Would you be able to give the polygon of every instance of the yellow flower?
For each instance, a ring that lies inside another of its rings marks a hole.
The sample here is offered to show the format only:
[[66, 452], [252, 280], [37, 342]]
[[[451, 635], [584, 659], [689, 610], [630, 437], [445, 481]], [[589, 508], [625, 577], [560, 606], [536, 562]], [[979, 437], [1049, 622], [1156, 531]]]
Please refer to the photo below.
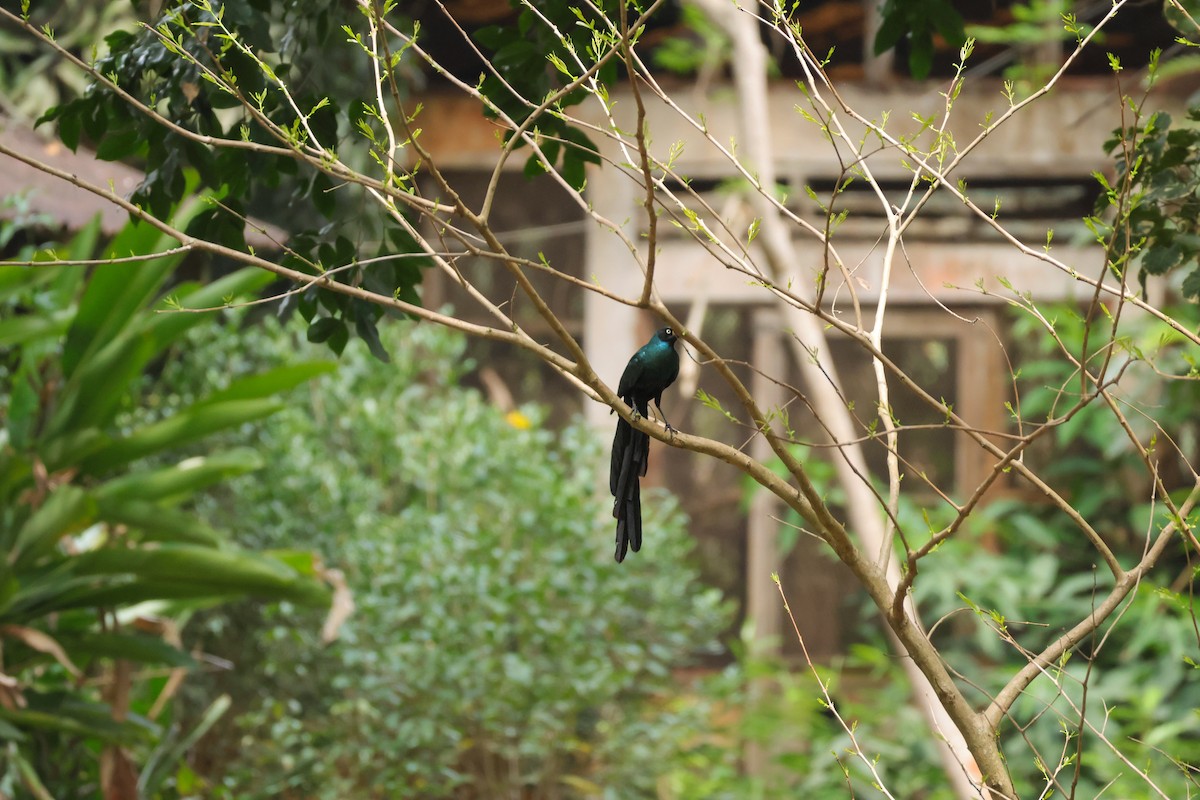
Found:
[[506, 414], [505, 419], [511, 426], [519, 430], [527, 430], [531, 428], [532, 424], [529, 418], [519, 411], [515, 410]]

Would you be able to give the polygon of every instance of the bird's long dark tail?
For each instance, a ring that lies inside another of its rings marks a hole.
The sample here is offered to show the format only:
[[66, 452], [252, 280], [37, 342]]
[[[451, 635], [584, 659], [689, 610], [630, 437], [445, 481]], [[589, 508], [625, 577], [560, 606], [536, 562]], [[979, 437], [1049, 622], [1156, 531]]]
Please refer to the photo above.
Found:
[[[622, 562], [628, 550], [639, 551], [642, 543], [642, 527], [640, 497], [640, 477], [646, 475], [649, 449], [649, 436], [635, 429], [623, 419], [619, 419], [614, 438], [610, 466], [610, 490], [614, 497], [613, 517], [617, 519], [615, 558], [617, 562]], [[638, 411], [645, 416], [648, 412], [648, 408], [638, 407]]]

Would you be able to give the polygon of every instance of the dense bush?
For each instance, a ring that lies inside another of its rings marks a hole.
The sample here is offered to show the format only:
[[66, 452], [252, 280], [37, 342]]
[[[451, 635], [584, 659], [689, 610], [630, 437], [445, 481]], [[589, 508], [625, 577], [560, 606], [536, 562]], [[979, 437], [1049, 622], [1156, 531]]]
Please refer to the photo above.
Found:
[[[308, 402], [296, 404], [259, 428], [250, 440], [268, 466], [209, 501], [213, 517], [240, 520], [258, 547], [311, 545], [345, 573], [357, 608], [337, 642], [323, 649], [309, 625], [279, 616], [267, 641], [248, 642], [238, 617], [212, 617], [208, 647], [239, 665], [223, 682], [243, 704], [241, 739], [224, 778], [233, 797], [275, 797], [292, 789], [307, 797], [500, 796], [553, 797], [602, 791], [613, 798], [651, 794], [668, 755], [706, 726], [704, 707], [679, 699], [671, 669], [712, 648], [726, 617], [717, 593], [701, 586], [686, 560], [690, 549], [683, 518], [670, 496], [657, 492], [647, 502], [647, 544], [641, 556], [618, 566], [611, 561], [611, 518], [599, 467], [604, 439], [580, 424], [558, 433], [541, 427], [536, 407], [505, 415], [456, 381], [467, 371], [462, 338], [428, 326], [396, 323], [384, 335], [394, 363], [383, 365], [354, 344], [346, 350], [339, 372], [313, 385]], [[198, 330], [194, 358], [174, 372], [182, 397], [228, 372], [249, 371], [294, 355], [298, 343], [271, 323], [240, 332], [236, 353], [228, 346], [230, 331]]]

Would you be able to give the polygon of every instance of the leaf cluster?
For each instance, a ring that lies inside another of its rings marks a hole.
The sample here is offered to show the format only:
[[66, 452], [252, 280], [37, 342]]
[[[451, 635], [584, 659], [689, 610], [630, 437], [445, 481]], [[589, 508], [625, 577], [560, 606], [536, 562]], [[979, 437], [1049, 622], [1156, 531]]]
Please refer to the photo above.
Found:
[[[473, 36], [488, 52], [491, 69], [483, 75], [479, 88], [492, 106], [487, 113], [494, 118], [500, 112], [523, 127], [537, 110], [532, 104], [559, 92], [585, 71], [578, 65], [594, 65], [619, 38], [619, 33], [611, 28], [611, 21], [617, 19], [617, 2], [610, 0], [586, 7], [548, 0], [539, 0], [521, 5], [515, 29], [512, 25], [493, 25], [478, 30]], [[531, 121], [544, 140], [540, 145], [544, 157], [574, 189], [582, 190], [585, 183], [585, 164], [600, 164], [597, 148], [587, 135], [567, 122], [561, 111], [584, 101], [589, 95], [587, 87], [579, 86], [562, 94], [550, 110]], [[602, 86], [611, 85], [617, 77], [619, 59], [611, 57], [596, 70], [595, 79]], [[547, 168], [535, 154], [526, 161], [525, 174], [536, 175]], [[505, 133], [506, 144], [514, 138], [513, 130]], [[636, 14], [636, 3], [628, 11]]]
[[934, 46], [934, 35], [940, 36], [948, 46], [957, 50], [967, 41], [963, 18], [949, 0], [886, 0], [882, 8], [882, 19], [874, 40], [874, 53], [879, 55], [892, 49], [902, 42], [906, 42], [908, 53], [908, 68], [914, 79], [922, 80], [928, 76], [933, 66]]
[[1115, 231], [1112, 262], [1121, 270], [1136, 268], [1139, 281], [1144, 289], [1147, 277], [1178, 273], [1183, 275], [1181, 290], [1184, 297], [1200, 299], [1200, 136], [1200, 105], [1188, 109], [1187, 123], [1178, 126], [1167, 112], [1155, 112], [1142, 123], [1117, 131], [1106, 144], [1106, 151], [1115, 156], [1116, 178], [1097, 201], [1097, 215], [1112, 209], [1116, 218], [1102, 229]]
[[[359, 285], [416, 304], [424, 261], [410, 256], [417, 251], [411, 240], [356, 191], [343, 186], [339, 192], [327, 172], [306, 168], [293, 152], [314, 139], [350, 163], [367, 162], [370, 144], [351, 133], [376, 116], [374, 82], [359, 49], [338, 36], [343, 27], [362, 20], [351, 5], [308, 2], [283, 3], [255, 2], [168, 3], [157, 25], [113, 32], [105, 38], [106, 54], [96, 62], [96, 70], [115, 86], [167, 121], [168, 125], [126, 102], [104, 83], [94, 82], [84, 95], [47, 110], [38, 124], [53, 122], [68, 148], [90, 143], [99, 158], [147, 164], [145, 179], [129, 199], [162, 220], [186, 197], [200, 190], [210, 196], [208, 206], [189, 220], [185, 233], [246, 252], [246, 218], [252, 214], [283, 227], [287, 234], [284, 266], [324, 279]], [[339, 351], [352, 331], [375, 345], [381, 310], [314, 285], [294, 299], [296, 308], [313, 326], [312, 336]], [[251, 145], [242, 147], [213, 146], [184, 132]], [[291, 140], [281, 140], [262, 120], [291, 133]]]

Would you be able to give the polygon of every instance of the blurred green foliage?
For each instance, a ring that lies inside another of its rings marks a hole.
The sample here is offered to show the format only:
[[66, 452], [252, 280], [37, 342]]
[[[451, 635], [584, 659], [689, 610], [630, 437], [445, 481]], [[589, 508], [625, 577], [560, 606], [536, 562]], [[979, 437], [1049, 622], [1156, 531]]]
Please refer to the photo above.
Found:
[[[802, 797], [808, 800], [835, 800], [873, 796], [878, 777], [894, 796], [918, 800], [952, 800], [953, 794], [940, 768], [933, 738], [913, 733], [924, 730], [925, 721], [909, 700], [909, 689], [897, 660], [880, 645], [857, 644], [842, 661], [816, 669], [838, 712], [834, 715], [813, 672], [805, 666], [754, 654], [748, 628], [737, 650], [737, 660], [722, 671], [697, 682], [692, 691], [711, 708], [709, 729], [699, 733], [669, 762], [657, 796], [675, 799], [740, 800], [747, 798]], [[757, 752], [762, 766], [754, 775], [747, 770], [747, 753]]]
[[927, 78], [932, 68], [935, 50], [934, 36], [940, 37], [949, 47], [960, 48], [966, 40], [963, 17], [949, 0], [884, 0], [881, 6], [881, 22], [875, 34], [873, 48], [876, 55], [889, 51], [903, 41], [907, 43], [909, 72], [914, 79], [921, 80]]
[[[1128, 765], [1135, 764], [1169, 797], [1185, 797], [1196, 789], [1193, 766], [1200, 761], [1200, 685], [1195, 674], [1200, 638], [1192, 589], [1195, 554], [1183, 542], [1172, 548], [1120, 612], [1064, 662], [1033, 682], [1000, 732], [1020, 796], [1042, 796], [1048, 773], [1063, 765], [1052, 788], [1057, 796], [1095, 796], [1107, 793], [1132, 800], [1161, 796]], [[962, 680], [966, 696], [980, 708], [1028, 661], [1004, 636], [1011, 636], [1026, 650], [1036, 652], [1087, 616], [1113, 584], [1105, 565], [1070, 520], [1050, 506], [1021, 497], [996, 501], [977, 510], [961, 531], [921, 561], [913, 592], [926, 621], [935, 621], [933, 642]], [[847, 784], [866, 794], [872, 781], [848, 751], [849, 737], [839, 725], [810, 713], [817, 687], [745, 658], [731, 669], [732, 683], [710, 682], [697, 692], [745, 709], [740, 724], [726, 728], [724, 741], [759, 741], [770, 753], [801, 729], [809, 747], [777, 754], [765, 780], [741, 774], [735, 750], [713, 744], [691, 753], [693, 770], [673, 779], [686, 789], [677, 796], [733, 797], [768, 796], [783, 789], [803, 797], [845, 797]], [[1184, 336], [1147, 316], [1126, 315], [1118, 340], [1105, 335], [1108, 317], [1093, 318], [1087, 339], [1092, 369], [1111, 351], [1110, 370], [1123, 376], [1115, 388], [1132, 430], [1143, 443], [1160, 440], [1154, 452], [1159, 476], [1177, 500], [1193, 485], [1189, 465], [1200, 461], [1200, 375], [1195, 352]], [[1026, 461], [1084, 515], [1126, 566], [1136, 563], [1147, 542], [1167, 521], [1161, 502], [1151, 506], [1152, 487], [1140, 455], [1106, 405], [1097, 399], [1043, 437], [1025, 455]], [[827, 676], [836, 705], [895, 797], [950, 797], [926, 724], [907, 704], [907, 683], [882, 632], [876, 609], [863, 598], [861, 642]], [[1080, 374], [1062, 352], [1083, 353], [1087, 318], [1077, 307], [1048, 305], [1013, 318], [1011, 348], [1019, 400], [1010, 407], [1028, 429], [1062, 414], [1080, 398]], [[924, 502], [902, 493], [898, 520], [914, 548], [954, 519], [947, 505]], [[843, 502], [830, 465], [797, 448], [819, 490], [836, 506]], [[1187, 328], [1200, 328], [1200, 308], [1186, 303], [1166, 310]], [[746, 682], [765, 673], [770, 690], [766, 707], [754, 703]], [[828, 774], [833, 753], [850, 771], [839, 792]], [[1083, 731], [1082, 758], [1076, 755], [1081, 708], [1094, 728]], [[747, 502], [756, 485], [747, 483]]]
[[[1200, 682], [1196, 681], [1197, 605], [1191, 595], [1194, 554], [1182, 543], [1174, 546], [1138, 588], [1123, 612], [1110, 619], [1065, 662], [1036, 679], [1015, 707], [1002, 733], [1009, 764], [1023, 796], [1040, 792], [1047, 784], [1041, 767], [1053, 771], [1063, 758], [1075, 758], [1082, 708], [1095, 730], [1083, 731], [1083, 757], [1068, 763], [1058, 777], [1057, 794], [1068, 795], [1079, 764], [1075, 797], [1093, 797], [1103, 792], [1124, 798], [1160, 797], [1122, 759], [1129, 759], [1171, 797], [1185, 797], [1196, 781], [1182, 765], [1200, 762]], [[988, 505], [967, 528], [922, 562], [914, 593], [927, 619], [942, 620], [934, 640], [950, 664], [972, 679], [967, 696], [982, 705], [1027, 661], [998, 631], [1003, 631], [1034, 653], [1086, 617], [1112, 586], [1111, 574], [1071, 521], [1050, 506], [1013, 498]], [[1133, 564], [1166, 520], [1161, 504], [1151, 507], [1152, 486], [1140, 457], [1106, 404], [1096, 400], [1026, 453], [1027, 460], [1088, 519], [1126, 566]], [[1127, 316], [1121, 338], [1113, 344], [1112, 370], [1125, 369], [1115, 390], [1132, 426], [1143, 442], [1150, 442], [1155, 424], [1180, 450], [1162, 444], [1156, 451], [1159, 474], [1172, 493], [1192, 484], [1184, 459], [1195, 464], [1200, 453], [1195, 409], [1200, 402], [1194, 355], [1182, 336], [1150, 318]], [[1021, 418], [1032, 425], [1061, 414], [1080, 397], [1079, 375], [1061, 351], [1082, 352], [1086, 319], [1076, 308], [1060, 306], [1040, 309], [1055, 331], [1052, 336], [1032, 315], [1016, 316], [1013, 326]], [[910, 531], [934, 530], [950, 520], [942, 509], [907, 505], [903, 520]], [[1167, 309], [1188, 327], [1200, 326], [1200, 314], [1193, 305]], [[1094, 320], [1089, 351], [1099, 352], [1103, 337]], [[1102, 742], [1095, 731], [1102, 731], [1113, 747]]]
[[[214, 616], [207, 621], [207, 648], [239, 665], [219, 683], [244, 710], [223, 780], [233, 798], [274, 797], [292, 790], [313, 797], [439, 797], [472, 790], [482, 796], [560, 797], [562, 793], [614, 797], [651, 796], [663, 762], [706, 723], [705, 705], [685, 700], [671, 671], [718, 649], [716, 637], [728, 622], [725, 605], [687, 563], [691, 546], [677, 505], [662, 491], [647, 501], [647, 557], [617, 567], [611, 561], [609, 500], [600, 494], [603, 438], [579, 423], [557, 433], [541, 426], [542, 412], [532, 406], [506, 415], [457, 383], [468, 369], [462, 336], [429, 326], [400, 322], [382, 332], [394, 362], [385, 370], [356, 344], [347, 348], [337, 374], [313, 384], [308, 400], [282, 412], [243, 440], [259, 452], [267, 466], [252, 479], [232, 483], [204, 505], [217, 520], [238, 520], [255, 547], [312, 546], [344, 572], [357, 608], [336, 643], [322, 648], [311, 626], [276, 616], [265, 640], [251, 640], [238, 617]], [[167, 368], [182, 403], [221, 374], [259, 371], [307, 347], [270, 321], [233, 333], [210, 326], [193, 333], [193, 359]]]

